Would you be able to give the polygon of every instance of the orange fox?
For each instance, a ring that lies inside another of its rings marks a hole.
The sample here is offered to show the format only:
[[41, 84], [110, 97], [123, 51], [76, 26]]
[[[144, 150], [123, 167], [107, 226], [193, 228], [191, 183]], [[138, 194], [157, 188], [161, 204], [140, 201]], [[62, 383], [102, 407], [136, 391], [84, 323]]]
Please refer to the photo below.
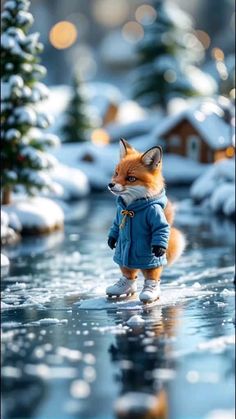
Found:
[[172, 205], [165, 195], [165, 185], [162, 173], [162, 149], [158, 146], [150, 149], [144, 153], [140, 153], [128, 144], [126, 140], [120, 139], [120, 161], [115, 169], [111, 182], [108, 186], [109, 190], [118, 197], [117, 202], [117, 213], [108, 237], [108, 244], [110, 248], [115, 249], [114, 261], [119, 264], [123, 277], [115, 284], [108, 287], [106, 291], [108, 296], [130, 295], [137, 291], [136, 278], [140, 269], [145, 279], [144, 287], [140, 295], [140, 300], [145, 303], [153, 302], [160, 296], [160, 278], [164, 265], [173, 263], [180, 257], [185, 247], [185, 240], [183, 234], [172, 226], [174, 219], [174, 210]]

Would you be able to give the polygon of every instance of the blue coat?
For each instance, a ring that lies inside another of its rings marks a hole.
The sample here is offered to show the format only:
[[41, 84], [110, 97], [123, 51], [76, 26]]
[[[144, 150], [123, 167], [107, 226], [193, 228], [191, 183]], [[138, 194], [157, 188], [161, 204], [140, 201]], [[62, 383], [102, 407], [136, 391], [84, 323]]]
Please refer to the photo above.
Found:
[[[133, 201], [130, 205], [126, 206], [122, 198], [118, 196], [117, 203], [117, 212], [112, 226], [110, 230], [109, 235], [117, 240], [114, 257], [114, 261], [118, 264], [129, 268], [146, 269], [160, 266], [167, 264], [166, 256], [156, 257], [152, 252], [152, 245], [158, 245], [167, 248], [169, 236], [170, 228], [163, 211], [167, 203], [167, 200], [164, 189], [159, 195], [151, 198], [144, 198]], [[130, 212], [125, 215], [124, 211]]]

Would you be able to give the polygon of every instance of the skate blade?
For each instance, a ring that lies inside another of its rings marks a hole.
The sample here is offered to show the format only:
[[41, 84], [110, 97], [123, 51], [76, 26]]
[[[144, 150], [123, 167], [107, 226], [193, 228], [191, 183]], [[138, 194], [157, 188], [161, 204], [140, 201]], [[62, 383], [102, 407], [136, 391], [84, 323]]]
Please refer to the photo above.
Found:
[[123, 294], [119, 295], [107, 294], [107, 298], [108, 300], [112, 300], [117, 301], [124, 300], [135, 295], [137, 293], [135, 292], [133, 293]]
[[156, 302], [160, 299], [159, 295], [155, 300], [149, 301], [140, 301], [144, 304], [142, 305], [148, 306]]

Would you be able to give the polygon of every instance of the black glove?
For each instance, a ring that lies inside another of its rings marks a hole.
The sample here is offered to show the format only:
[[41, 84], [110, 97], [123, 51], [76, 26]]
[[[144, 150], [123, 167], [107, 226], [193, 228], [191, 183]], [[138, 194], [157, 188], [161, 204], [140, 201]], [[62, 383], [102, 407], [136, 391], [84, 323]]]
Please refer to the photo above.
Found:
[[160, 257], [164, 255], [166, 251], [166, 249], [164, 247], [156, 245], [153, 245], [152, 247], [152, 251], [156, 257]]
[[114, 249], [116, 246], [116, 242], [117, 240], [113, 237], [109, 236], [111, 237], [108, 237], [108, 242], [107, 242], [109, 247], [112, 249]]

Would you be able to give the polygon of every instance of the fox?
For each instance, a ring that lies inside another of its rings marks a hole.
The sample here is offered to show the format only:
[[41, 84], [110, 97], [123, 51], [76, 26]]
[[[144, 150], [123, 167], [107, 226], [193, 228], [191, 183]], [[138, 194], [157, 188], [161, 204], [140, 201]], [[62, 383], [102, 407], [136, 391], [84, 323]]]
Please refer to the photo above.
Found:
[[108, 246], [115, 251], [113, 259], [119, 266], [122, 276], [116, 283], [107, 287], [106, 292], [108, 297], [130, 296], [137, 292], [137, 278], [140, 270], [144, 278], [144, 285], [139, 297], [144, 304], [152, 303], [160, 297], [160, 280], [165, 265], [171, 265], [178, 260], [185, 250], [186, 244], [185, 237], [182, 232], [173, 226], [175, 215], [174, 205], [166, 196], [165, 189], [165, 182], [162, 172], [162, 160], [163, 154], [161, 146], [155, 146], [142, 153], [133, 148], [125, 139], [120, 138], [120, 161], [116, 166], [111, 181], [108, 185], [109, 191], [117, 197], [117, 210], [116, 215], [108, 235]]

